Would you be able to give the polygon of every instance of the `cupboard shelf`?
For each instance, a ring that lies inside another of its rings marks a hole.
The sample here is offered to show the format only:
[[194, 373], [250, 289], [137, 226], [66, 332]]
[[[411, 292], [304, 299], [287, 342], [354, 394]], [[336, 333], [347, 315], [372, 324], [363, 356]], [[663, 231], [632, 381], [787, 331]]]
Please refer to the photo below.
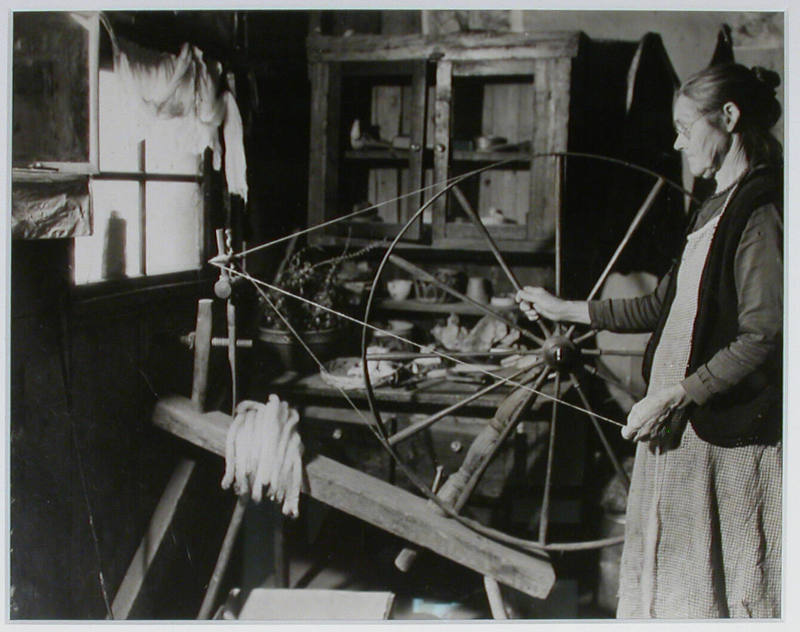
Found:
[[[456, 150], [452, 152], [452, 160], [468, 162], [500, 162], [511, 161], [523, 163], [529, 163], [531, 159], [531, 155], [529, 152], [501, 151]], [[507, 168], [507, 165], [502, 165], [497, 168]]]
[[[441, 303], [429, 302], [413, 299], [400, 300], [390, 299], [382, 299], [377, 302], [377, 308], [384, 310], [439, 314], [446, 314], [455, 313], [461, 315], [483, 315], [483, 313], [471, 304], [463, 302], [455, 302]], [[491, 309], [497, 312], [511, 312], [516, 308], [513, 306], [505, 308], [490, 306]]]

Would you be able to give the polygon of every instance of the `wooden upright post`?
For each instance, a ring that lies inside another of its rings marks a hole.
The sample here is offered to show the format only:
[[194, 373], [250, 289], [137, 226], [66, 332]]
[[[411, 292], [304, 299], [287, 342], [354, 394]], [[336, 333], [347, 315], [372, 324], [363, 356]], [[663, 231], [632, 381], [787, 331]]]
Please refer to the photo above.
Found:
[[195, 333], [193, 380], [191, 400], [197, 409], [202, 412], [204, 407], [206, 394], [211, 343], [212, 317], [212, 299], [199, 299]]

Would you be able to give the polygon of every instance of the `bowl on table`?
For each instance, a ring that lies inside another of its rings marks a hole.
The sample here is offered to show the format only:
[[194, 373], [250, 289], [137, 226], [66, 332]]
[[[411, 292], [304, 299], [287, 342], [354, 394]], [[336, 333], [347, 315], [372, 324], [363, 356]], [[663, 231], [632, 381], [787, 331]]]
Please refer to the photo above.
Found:
[[395, 279], [387, 282], [387, 291], [391, 298], [395, 300], [405, 300], [410, 296], [413, 285], [412, 281], [408, 279]]

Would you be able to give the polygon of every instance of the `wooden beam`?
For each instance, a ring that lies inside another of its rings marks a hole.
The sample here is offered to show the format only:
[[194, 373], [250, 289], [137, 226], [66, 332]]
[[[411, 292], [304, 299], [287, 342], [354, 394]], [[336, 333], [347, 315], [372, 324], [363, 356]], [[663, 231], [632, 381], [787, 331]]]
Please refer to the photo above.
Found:
[[346, 38], [331, 36], [310, 35], [307, 39], [307, 54], [310, 62], [329, 61], [386, 61], [428, 58], [443, 58], [450, 61], [470, 61], [494, 59], [505, 61], [509, 59], [534, 59], [576, 56], [578, 51], [579, 32], [542, 32], [531, 35], [514, 33], [495, 34], [491, 33], [452, 33], [432, 37], [421, 35], [407, 35], [387, 37], [382, 35], [355, 35]]
[[[523, 553], [489, 539], [440, 514], [429, 506], [428, 501], [406, 491], [320, 455], [306, 463], [307, 486], [303, 492], [318, 500], [465, 566], [534, 597], [543, 599], [548, 595], [555, 581], [554, 569], [546, 555]], [[155, 425], [195, 445], [220, 455], [224, 455], [226, 433], [232, 421], [231, 417], [221, 412], [200, 413], [186, 397], [174, 396], [158, 401], [154, 412], [153, 421]]]
[[[167, 531], [173, 520], [178, 504], [183, 496], [185, 490], [195, 466], [195, 461], [183, 458], [176, 467], [155, 510], [145, 534], [131, 562], [113, 601], [111, 609], [114, 619], [127, 619], [141, 590], [147, 574]], [[191, 400], [186, 399], [187, 404], [191, 406]]]

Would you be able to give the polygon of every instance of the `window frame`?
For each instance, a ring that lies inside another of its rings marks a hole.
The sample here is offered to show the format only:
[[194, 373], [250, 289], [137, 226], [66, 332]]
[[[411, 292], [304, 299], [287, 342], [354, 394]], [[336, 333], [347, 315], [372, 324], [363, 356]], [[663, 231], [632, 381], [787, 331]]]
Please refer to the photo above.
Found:
[[[19, 179], [35, 180], [39, 177], [53, 172], [71, 175], [93, 175], [99, 172], [99, 65], [100, 43], [100, 15], [96, 12], [74, 11], [59, 11], [55, 10], [44, 13], [63, 13], [71, 16], [87, 31], [88, 43], [88, 56], [87, 60], [89, 84], [88, 89], [88, 154], [87, 161], [39, 160], [33, 165], [21, 166], [12, 164], [12, 174]], [[11, 15], [21, 13], [26, 11], [14, 11]]]
[[[200, 211], [201, 235], [200, 266], [194, 269], [148, 275], [146, 271], [146, 238], [142, 239], [139, 245], [141, 255], [138, 276], [121, 279], [111, 279], [79, 284], [75, 282], [74, 271], [70, 280], [74, 300], [79, 303], [93, 303], [99, 300], [114, 300], [127, 296], [183, 286], [203, 286], [210, 283], [214, 275], [213, 268], [207, 263], [213, 252], [211, 222], [213, 201], [215, 194], [211, 149], [205, 149], [201, 169], [197, 174], [148, 172], [141, 168], [144, 163], [145, 144], [142, 140], [139, 144], [139, 160], [140, 170], [132, 172], [98, 171], [90, 176], [90, 180], [126, 182], [139, 182], [139, 221], [142, 228], [141, 235], [145, 237], [146, 216], [147, 212], [146, 191], [148, 182], [196, 183], [200, 186], [202, 199]], [[74, 268], [74, 253], [75, 239], [73, 239], [70, 257]]]

